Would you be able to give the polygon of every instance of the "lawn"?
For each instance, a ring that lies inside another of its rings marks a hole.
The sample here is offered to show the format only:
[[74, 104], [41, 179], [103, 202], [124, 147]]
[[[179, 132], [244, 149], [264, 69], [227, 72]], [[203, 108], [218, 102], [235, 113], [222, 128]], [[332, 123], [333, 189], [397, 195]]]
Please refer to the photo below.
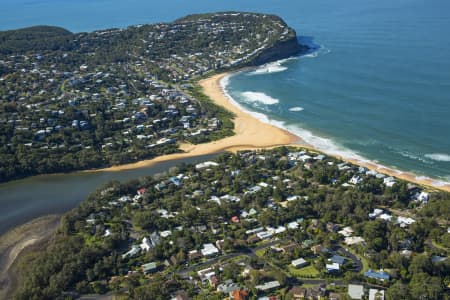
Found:
[[290, 273], [294, 276], [304, 278], [315, 278], [319, 276], [320, 274], [318, 270], [313, 266], [311, 265], [298, 269], [291, 265], [289, 265], [288, 269]]
[[265, 253], [265, 252], [267, 248], [263, 248], [263, 249], [256, 250], [255, 253], [257, 256], [261, 258], [262, 257], [264, 257]]

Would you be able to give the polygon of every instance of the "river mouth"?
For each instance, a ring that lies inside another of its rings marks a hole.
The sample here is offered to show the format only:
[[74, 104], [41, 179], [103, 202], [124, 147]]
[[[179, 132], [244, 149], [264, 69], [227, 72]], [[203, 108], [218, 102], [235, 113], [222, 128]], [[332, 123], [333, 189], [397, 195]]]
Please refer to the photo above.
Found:
[[117, 171], [77, 172], [65, 174], [41, 175], [6, 183], [0, 184], [0, 204], [2, 208], [0, 211], [0, 235], [15, 227], [42, 216], [53, 214], [59, 214], [64, 213], [74, 208], [98, 188], [108, 182], [113, 180], [124, 181], [146, 176], [150, 176], [168, 171], [171, 168], [183, 163], [190, 164], [212, 159], [220, 155], [216, 153], [166, 161], [156, 163], [148, 167]]

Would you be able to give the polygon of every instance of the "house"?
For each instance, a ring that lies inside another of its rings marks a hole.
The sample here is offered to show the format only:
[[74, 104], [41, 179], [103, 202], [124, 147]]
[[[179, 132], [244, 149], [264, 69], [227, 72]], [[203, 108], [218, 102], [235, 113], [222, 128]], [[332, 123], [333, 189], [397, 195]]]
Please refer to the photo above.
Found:
[[258, 192], [262, 190], [262, 187], [257, 185], [258, 186], [254, 186], [250, 188], [249, 189], [249, 190], [244, 193], [246, 194], [253, 194]]
[[216, 288], [218, 287], [216, 286], [218, 286], [220, 282], [219, 278], [215, 275], [214, 275], [209, 278], [209, 282], [211, 286], [211, 287]]
[[245, 232], [248, 235], [254, 234], [264, 231], [264, 228], [262, 227], [257, 227], [259, 228], [250, 229]]
[[197, 170], [205, 168], [219, 166], [219, 164], [215, 162], [209, 161], [205, 161], [207, 162], [200, 163], [195, 166], [195, 167]]
[[351, 299], [362, 299], [364, 295], [364, 288], [362, 285], [350, 284], [348, 286], [348, 294]]
[[330, 264], [326, 264], [326, 271], [329, 273], [338, 273], [340, 270], [340, 265], [337, 263], [334, 263]]
[[155, 232], [154, 232], [150, 234], [150, 241], [153, 247], [155, 247], [159, 244], [161, 240], [159, 235]]
[[141, 266], [143, 273], [146, 274], [152, 273], [157, 271], [157, 266], [156, 262], [150, 262], [152, 263], [148, 263]]
[[211, 257], [216, 255], [220, 252], [219, 251], [213, 244], [209, 243], [203, 245], [203, 249], [201, 249], [201, 252], [204, 257]]
[[307, 289], [307, 299], [309, 299], [320, 300], [325, 299], [326, 287], [325, 285], [320, 285], [322, 286], [318, 286], [312, 287]]
[[243, 289], [237, 289], [231, 292], [230, 293], [230, 299], [235, 300], [246, 300], [248, 298], [249, 292], [247, 290]]
[[271, 281], [260, 285], [256, 285], [255, 288], [260, 291], [266, 292], [267, 291], [272, 290], [281, 286], [281, 284], [277, 281]]
[[177, 185], [177, 187], [181, 185], [181, 180], [177, 177], [172, 177], [168, 180], [175, 185], [176, 187]]
[[231, 219], [232, 222], [235, 223], [239, 223], [239, 221], [240, 221], [238, 216], [233, 216]]
[[293, 241], [292, 243], [285, 245], [280, 248], [282, 248], [284, 252], [290, 253], [292, 252], [299, 247], [298, 243], [294, 242]]
[[381, 209], [373, 209], [375, 210], [371, 213], [369, 213], [369, 217], [370, 219], [374, 219], [381, 215], [383, 212], [383, 210]]
[[202, 257], [202, 254], [197, 250], [193, 250], [188, 253], [188, 257], [189, 261], [193, 261], [198, 259]]
[[190, 299], [186, 294], [185, 292], [179, 292], [170, 300], [188, 300]]
[[197, 273], [203, 285], [204, 284], [207, 282], [210, 282], [211, 278], [216, 275], [214, 269], [210, 267], [208, 268], [197, 271]]
[[364, 276], [370, 278], [382, 281], [387, 281], [390, 279], [390, 275], [387, 273], [383, 271], [381, 271], [377, 272], [370, 269], [364, 273]]
[[349, 237], [352, 236], [354, 232], [352, 228], [350, 227], [347, 227], [343, 228], [341, 231], [337, 232], [345, 237]]
[[425, 192], [422, 191], [422, 192], [416, 194], [415, 196], [415, 200], [419, 202], [426, 203], [424, 204], [428, 203], [429, 197], [429, 193]]
[[250, 244], [254, 244], [260, 241], [260, 238], [256, 236], [252, 236], [247, 238], [247, 243]]
[[302, 258], [298, 258], [300, 259], [293, 260], [290, 264], [296, 268], [301, 268], [306, 266], [310, 263]]
[[334, 255], [328, 260], [333, 263], [337, 263], [339, 265], [343, 265], [345, 262], [346, 258], [342, 256], [338, 255]]
[[291, 295], [293, 300], [298, 300], [305, 299], [306, 297], [306, 291], [308, 291], [304, 288], [298, 287], [299, 286], [294, 286], [289, 292]]
[[236, 283], [235, 283], [230, 279], [222, 283], [217, 286], [217, 291], [223, 293], [227, 294], [231, 293], [236, 290], [240, 290], [240, 286]]
[[356, 175], [354, 175], [349, 181], [349, 183], [356, 185], [362, 183], [363, 179], [360, 177]]
[[398, 216], [396, 221], [397, 222], [395, 223], [400, 225], [400, 227], [404, 228], [416, 222], [414, 219], [407, 217]]
[[352, 245], [361, 244], [365, 243], [365, 240], [361, 237], [346, 237], [344, 241], [345, 244], [350, 246]]
[[331, 222], [328, 222], [326, 225], [327, 230], [330, 232], [337, 232], [339, 229], [339, 225], [336, 224]]
[[392, 187], [396, 182], [394, 177], [387, 177], [383, 179], [384, 184], [388, 187]]
[[340, 300], [341, 298], [339, 294], [337, 293], [330, 293], [328, 297], [329, 300]]
[[256, 235], [258, 238], [262, 240], [267, 239], [271, 237], [272, 237], [273, 233], [268, 231], [261, 231], [263, 232], [258, 232]]
[[382, 213], [382, 214], [378, 216], [378, 218], [383, 220], [386, 221], [391, 221], [392, 219], [392, 215], [386, 213]]
[[372, 289], [370, 289], [369, 292], [369, 300], [384, 300], [385, 292], [384, 290]]
[[439, 263], [444, 261], [447, 260], [447, 257], [436, 256], [436, 255], [431, 258], [432, 263]]
[[325, 248], [321, 245], [320, 244], [318, 245], [313, 246], [309, 249], [314, 253], [312, 254], [317, 255], [323, 252], [324, 252]]
[[298, 229], [300, 225], [297, 221], [294, 221], [287, 224], [287, 226], [288, 228], [293, 230]]
[[132, 250], [130, 250], [124, 254], [123, 253], [122, 258], [125, 258], [133, 256], [139, 253], [141, 249], [139, 246], [140, 245], [133, 245], [131, 249]]
[[164, 231], [160, 232], [160, 236], [164, 238], [168, 237], [168, 236], [172, 235], [172, 232], [169, 230]]
[[147, 237], [144, 237], [141, 244], [140, 243], [140, 248], [144, 251], [149, 251], [153, 246], [150, 241]]

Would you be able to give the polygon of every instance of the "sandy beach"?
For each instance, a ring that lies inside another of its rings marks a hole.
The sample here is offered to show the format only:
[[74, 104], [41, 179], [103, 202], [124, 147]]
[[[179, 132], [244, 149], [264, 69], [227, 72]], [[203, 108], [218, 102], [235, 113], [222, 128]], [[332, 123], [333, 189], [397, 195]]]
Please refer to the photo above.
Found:
[[[170, 160], [229, 151], [234, 152], [241, 150], [250, 150], [271, 148], [284, 145], [297, 146], [317, 151], [326, 153], [326, 149], [318, 150], [302, 141], [301, 137], [295, 135], [286, 130], [274, 126], [263, 122], [244, 111], [232, 103], [224, 93], [219, 82], [229, 73], [222, 73], [200, 81], [200, 84], [205, 94], [214, 102], [232, 112], [236, 116], [233, 120], [235, 127], [235, 135], [216, 141], [208, 143], [195, 145], [189, 144], [181, 144], [179, 148], [185, 152], [161, 156], [154, 159], [141, 161], [134, 163], [110, 167], [93, 171], [118, 171], [151, 166], [156, 163]], [[343, 160], [373, 170], [408, 181], [435, 189], [450, 192], [450, 184], [440, 183], [435, 180], [430, 178], [420, 177], [413, 173], [403, 172], [383, 166], [364, 160], [360, 160], [342, 157], [337, 157]]]
[[170, 160], [229, 151], [234, 152], [241, 150], [249, 150], [267, 148], [271, 148], [284, 145], [291, 145], [300, 141], [300, 138], [287, 131], [262, 122], [249, 114], [241, 110], [228, 100], [220, 86], [220, 80], [229, 74], [227, 73], [222, 73], [200, 81], [200, 83], [206, 95], [217, 104], [232, 112], [236, 116], [233, 120], [235, 128], [235, 135], [216, 141], [208, 143], [195, 145], [189, 144], [181, 144], [179, 148], [185, 152], [161, 156], [154, 159], [141, 161], [134, 163], [122, 165], [101, 169], [95, 171], [117, 171], [151, 166], [156, 163]]

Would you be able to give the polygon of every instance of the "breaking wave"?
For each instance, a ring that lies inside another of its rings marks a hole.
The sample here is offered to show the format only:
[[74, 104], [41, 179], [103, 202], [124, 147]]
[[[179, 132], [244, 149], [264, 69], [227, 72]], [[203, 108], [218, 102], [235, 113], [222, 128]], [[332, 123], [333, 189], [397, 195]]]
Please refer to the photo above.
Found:
[[299, 112], [304, 110], [304, 108], [300, 107], [293, 107], [289, 108], [289, 111], [295, 112]]
[[271, 105], [278, 104], [280, 100], [271, 97], [268, 95], [260, 92], [256, 92], [248, 91], [247, 92], [243, 92], [242, 95], [245, 99], [245, 101], [253, 103], [257, 102], [266, 105]]
[[450, 156], [449, 154], [439, 153], [434, 153], [430, 154], [425, 154], [424, 156], [429, 159], [436, 161], [445, 162], [450, 162]]
[[[350, 160], [363, 165], [369, 164], [376, 167], [393, 171], [398, 175], [405, 173], [393, 166], [391, 167], [381, 164], [376, 160], [367, 159], [354, 151], [340, 145], [330, 138], [316, 135], [311, 131], [294, 124], [287, 124], [285, 121], [275, 120], [263, 113], [253, 111], [246, 108], [236, 101], [228, 92], [227, 87], [229, 83], [229, 76], [224, 77], [219, 83], [225, 95], [235, 106], [263, 122], [288, 131], [297, 136], [307, 144], [329, 155]], [[243, 92], [246, 101], [256, 103], [256, 102], [271, 105], [279, 103], [279, 100], [271, 97], [263, 93], [255, 92]], [[421, 180], [430, 180], [434, 186], [445, 186], [449, 184], [450, 180], [450, 176], [445, 177], [433, 178], [421, 175], [416, 175], [414, 179]], [[425, 154], [426, 158], [442, 161], [450, 161], [450, 155], [441, 153]], [[416, 158], [410, 153], [403, 151], [401, 155], [411, 158]], [[291, 109], [299, 110], [301, 107], [292, 107]]]
[[246, 73], [250, 76], [254, 75], [258, 75], [274, 73], [280, 72], [284, 71], [288, 69], [288, 67], [284, 66], [284, 62], [285, 63], [290, 60], [298, 59], [298, 57], [293, 57], [285, 59], [284, 59], [268, 63], [261, 66], [257, 68], [253, 71]]

